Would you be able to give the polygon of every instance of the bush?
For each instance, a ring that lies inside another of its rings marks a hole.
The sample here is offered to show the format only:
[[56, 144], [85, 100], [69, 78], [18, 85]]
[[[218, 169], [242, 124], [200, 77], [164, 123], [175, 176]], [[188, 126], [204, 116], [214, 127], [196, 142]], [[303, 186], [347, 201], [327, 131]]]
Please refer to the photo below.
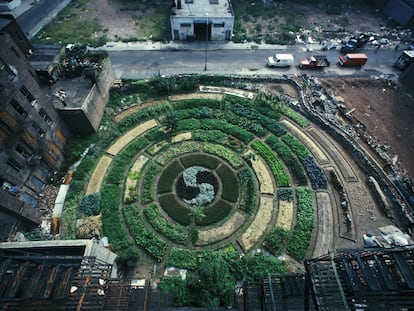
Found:
[[130, 232], [137, 244], [144, 248], [148, 253], [159, 261], [162, 261], [165, 255], [167, 248], [166, 242], [157, 237], [155, 233], [150, 230], [146, 228], [142, 217], [136, 207], [131, 205], [124, 208], [123, 210], [126, 222], [127, 222]]
[[312, 234], [313, 226], [314, 205], [311, 190], [307, 188], [296, 188], [297, 208], [297, 220], [291, 236], [291, 239], [288, 246], [288, 253], [297, 260], [301, 261], [305, 258], [307, 249], [309, 245]]
[[299, 161], [292, 153], [288, 147], [284, 144], [275, 136], [271, 135], [266, 139], [266, 143], [278, 154], [288, 168], [291, 173], [294, 180], [297, 185], [303, 186], [307, 185], [307, 179], [302, 166]]
[[315, 163], [314, 158], [310, 155], [302, 159], [302, 162], [304, 166], [311, 181], [312, 188], [315, 190], [320, 189], [327, 189], [327, 179], [322, 169]]
[[266, 236], [265, 241], [265, 246], [271, 250], [274, 253], [278, 255], [282, 253], [285, 249], [288, 244], [288, 243], [290, 236], [290, 232], [280, 227], [276, 227], [272, 229], [272, 231]]
[[256, 140], [251, 145], [254, 150], [265, 159], [266, 162], [269, 166], [276, 180], [277, 185], [281, 187], [290, 185], [289, 177], [288, 176], [279, 160], [268, 146], [263, 143], [262, 141]]
[[152, 205], [144, 208], [144, 213], [149, 222], [153, 227], [156, 231], [162, 234], [167, 238], [176, 243], [181, 244], [186, 244], [188, 239], [188, 235], [186, 231], [181, 227], [175, 224], [170, 222], [166, 219], [160, 214], [156, 205]]
[[94, 193], [83, 197], [83, 198], [81, 202], [81, 209], [83, 213], [87, 216], [91, 216], [98, 215], [99, 213], [100, 208], [99, 201], [99, 193]]
[[170, 252], [166, 261], [166, 265], [168, 266], [180, 268], [185, 269], [193, 270], [195, 269], [197, 265], [196, 260], [193, 253], [189, 250], [175, 247], [173, 247]]
[[241, 183], [241, 188], [242, 190], [240, 203], [239, 208], [246, 213], [250, 214], [254, 211], [256, 204], [256, 185], [254, 181], [254, 175], [250, 168], [245, 169], [238, 172], [238, 176]]

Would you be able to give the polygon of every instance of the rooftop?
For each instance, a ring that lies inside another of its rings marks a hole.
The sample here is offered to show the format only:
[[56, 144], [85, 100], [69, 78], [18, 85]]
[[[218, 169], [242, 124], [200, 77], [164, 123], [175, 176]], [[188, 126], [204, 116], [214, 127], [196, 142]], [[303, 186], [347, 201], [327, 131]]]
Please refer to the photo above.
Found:
[[213, 17], [232, 17], [233, 15], [231, 4], [229, 0], [176, 0], [176, 6], [174, 10], [176, 16], [185, 17], [189, 16], [200, 17], [204, 17], [208, 16]]

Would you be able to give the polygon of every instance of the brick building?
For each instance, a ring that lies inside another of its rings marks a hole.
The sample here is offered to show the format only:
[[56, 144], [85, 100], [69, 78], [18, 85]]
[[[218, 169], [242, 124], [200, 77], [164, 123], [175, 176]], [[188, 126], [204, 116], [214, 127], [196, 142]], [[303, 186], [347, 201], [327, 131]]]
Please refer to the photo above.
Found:
[[50, 99], [39, 86], [34, 69], [27, 58], [31, 51], [31, 45], [13, 18], [1, 16], [0, 21], [0, 152], [0, 240], [5, 240], [16, 227], [26, 224], [40, 224], [40, 214], [36, 206], [43, 189], [55, 172], [59, 170], [64, 161], [63, 150], [69, 136], [70, 132], [59, 116], [52, 104]]

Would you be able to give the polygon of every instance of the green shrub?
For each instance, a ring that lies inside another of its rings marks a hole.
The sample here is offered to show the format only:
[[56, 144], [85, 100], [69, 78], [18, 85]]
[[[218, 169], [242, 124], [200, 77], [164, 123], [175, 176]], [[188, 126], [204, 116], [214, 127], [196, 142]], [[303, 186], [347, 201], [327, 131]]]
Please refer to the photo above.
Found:
[[160, 214], [156, 205], [150, 205], [144, 209], [144, 213], [148, 220], [155, 230], [163, 235], [170, 240], [179, 244], [186, 244], [188, 239], [188, 235], [186, 231], [181, 227], [168, 221], [164, 216]]
[[209, 130], [199, 129], [201, 130], [196, 130], [192, 131], [192, 139], [198, 141], [202, 141], [213, 142], [221, 144], [225, 143], [228, 137], [228, 135], [219, 130]]
[[307, 249], [309, 245], [312, 234], [313, 226], [314, 204], [311, 190], [307, 188], [299, 188], [299, 186], [296, 190], [297, 206], [297, 220], [294, 228], [292, 234], [291, 239], [288, 246], [288, 253], [297, 260], [301, 261], [305, 258]]
[[87, 216], [97, 215], [98, 214], [100, 209], [99, 198], [99, 193], [94, 193], [83, 197], [83, 198], [81, 202], [81, 209], [83, 213]]
[[119, 212], [120, 188], [116, 185], [104, 185], [101, 189], [100, 193], [101, 199], [101, 211], [103, 227], [104, 234], [108, 237], [109, 241], [114, 252], [117, 253], [131, 246], [132, 242], [123, 227]]
[[242, 188], [241, 198], [239, 206], [240, 209], [249, 214], [250, 214], [254, 211], [256, 204], [256, 185], [254, 181], [254, 175], [249, 167], [238, 172], [238, 176], [241, 183], [241, 190]]
[[292, 151], [296, 156], [300, 159], [304, 158], [310, 154], [310, 153], [304, 145], [294, 136], [290, 134], [287, 134], [283, 136], [282, 135], [281, 139]]
[[193, 270], [196, 268], [197, 264], [196, 260], [193, 253], [189, 250], [175, 247], [173, 247], [170, 252], [166, 261], [166, 265], [171, 267], [175, 267], [185, 269]]
[[266, 139], [266, 143], [278, 154], [288, 168], [291, 173], [294, 180], [297, 185], [303, 186], [307, 185], [307, 179], [303, 167], [299, 161], [292, 153], [288, 147], [284, 144], [275, 136], [271, 135]]
[[145, 227], [145, 225], [141, 215], [140, 216], [139, 211], [135, 206], [131, 205], [123, 208], [124, 216], [125, 220], [128, 225], [130, 232], [137, 244], [144, 248], [148, 253], [159, 261], [162, 261], [166, 253], [167, 247], [166, 242], [157, 237], [155, 233]]
[[154, 198], [153, 188], [154, 186], [154, 180], [156, 175], [160, 172], [161, 168], [159, 165], [152, 161], [151, 161], [147, 164], [147, 168], [148, 167], [143, 176], [142, 189], [142, 199], [143, 203], [148, 203], [153, 202]]
[[309, 127], [310, 123], [304, 116], [288, 107], [284, 105], [281, 105], [279, 109], [281, 112], [303, 128]]
[[290, 238], [290, 232], [280, 227], [274, 227], [270, 233], [266, 235], [265, 240], [265, 246], [271, 250], [274, 254], [280, 255], [285, 249], [288, 244], [288, 242]]
[[243, 161], [239, 155], [233, 151], [223, 146], [216, 144], [205, 142], [203, 143], [202, 144], [202, 150], [209, 153], [214, 154], [228, 161], [233, 168], [238, 168], [242, 166], [243, 165]]
[[269, 166], [276, 180], [277, 185], [281, 187], [288, 186], [290, 185], [289, 177], [288, 176], [279, 160], [268, 146], [263, 143], [262, 141], [256, 140], [251, 145], [253, 149], [261, 155]]
[[277, 193], [278, 195], [279, 200], [285, 201], [292, 202], [294, 198], [293, 195], [293, 189], [289, 188], [279, 188]]

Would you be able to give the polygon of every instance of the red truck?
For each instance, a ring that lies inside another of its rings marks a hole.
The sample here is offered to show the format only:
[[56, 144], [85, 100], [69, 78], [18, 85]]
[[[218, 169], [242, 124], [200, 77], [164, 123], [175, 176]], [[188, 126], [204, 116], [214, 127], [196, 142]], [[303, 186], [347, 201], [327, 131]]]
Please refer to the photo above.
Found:
[[300, 59], [299, 68], [306, 69], [306, 68], [310, 68], [321, 69], [321, 68], [330, 66], [330, 62], [328, 60], [326, 56], [322, 55], [314, 55], [307, 58], [302, 58]]
[[339, 65], [346, 67], [359, 67], [365, 65], [368, 59], [367, 55], [363, 53], [349, 53], [345, 55], [341, 55], [339, 59]]

